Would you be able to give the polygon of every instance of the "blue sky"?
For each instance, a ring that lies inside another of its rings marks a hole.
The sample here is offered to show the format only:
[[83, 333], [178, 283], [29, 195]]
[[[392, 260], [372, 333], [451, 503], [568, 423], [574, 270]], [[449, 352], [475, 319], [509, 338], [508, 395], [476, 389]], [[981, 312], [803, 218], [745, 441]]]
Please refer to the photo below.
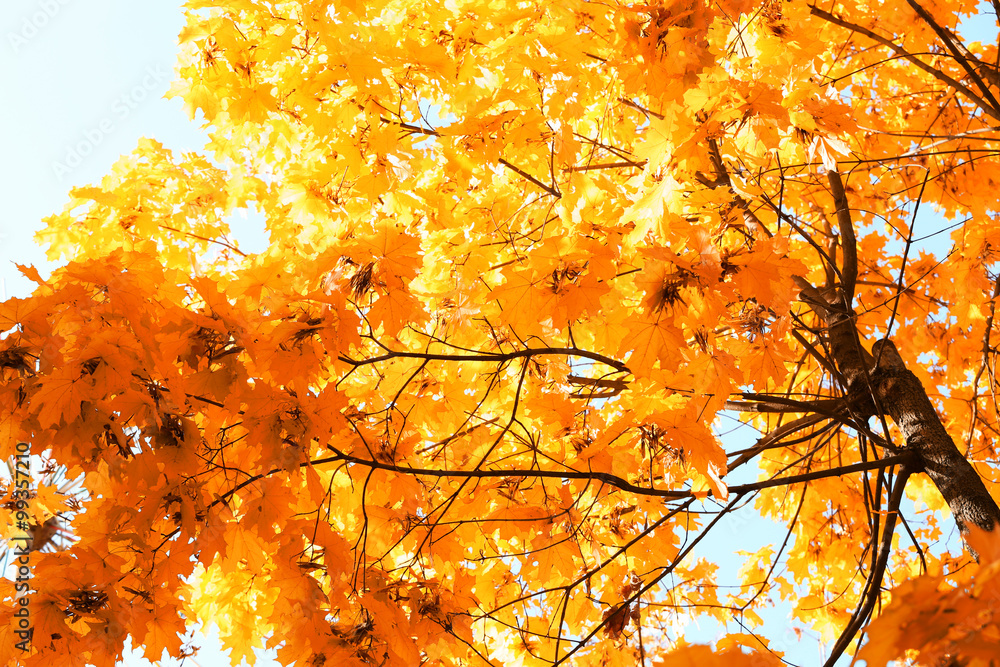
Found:
[[[121, 154], [131, 152], [140, 137], [153, 137], [175, 151], [198, 150], [205, 137], [183, 112], [180, 100], [163, 100], [173, 73], [177, 35], [183, 24], [181, 2], [164, 0], [7, 0], [0, 16], [0, 87], [6, 100], [0, 132], [0, 198], [4, 203], [0, 224], [0, 298], [28, 295], [34, 285], [18, 273], [13, 263], [33, 264], [46, 276], [51, 268], [31, 237], [41, 226], [41, 218], [61, 210], [70, 188], [98, 181]], [[728, 553], [735, 549], [753, 550], [762, 544], [783, 539], [782, 529], [764, 522], [747, 523], [739, 518], [713, 535], [701, 553]], [[771, 646], [789, 651], [788, 658], [800, 664], [817, 664], [817, 642], [772, 630], [768, 634], [779, 639]], [[183, 664], [205, 667], [230, 665], [214, 639], [202, 640], [203, 651]], [[692, 628], [689, 641], [711, 641], [719, 627]], [[719, 583], [734, 582], [739, 558], [723, 558], [726, 575]], [[992, 39], [995, 35], [990, 16], [979, 39]], [[786, 607], [766, 616], [781, 627]], [[137, 666], [150, 664], [132, 655], [123, 664]], [[277, 664], [265, 659], [257, 665]], [[240, 238], [252, 244], [260, 239]]]
[[0, 130], [0, 196], [5, 203], [0, 222], [0, 277], [6, 284], [6, 296], [24, 296], [33, 285], [18, 273], [12, 262], [35, 264], [40, 269], [46, 266], [43, 253], [31, 240], [43, 217], [63, 208], [70, 188], [99, 180], [120, 154], [132, 151], [141, 136], [155, 137], [176, 149], [196, 149], [203, 143], [199, 130], [187, 121], [179, 101], [161, 100], [173, 75], [176, 37], [182, 26], [181, 2], [162, 0], [6, 0], [0, 20], [0, 90], [4, 90], [4, 121]]

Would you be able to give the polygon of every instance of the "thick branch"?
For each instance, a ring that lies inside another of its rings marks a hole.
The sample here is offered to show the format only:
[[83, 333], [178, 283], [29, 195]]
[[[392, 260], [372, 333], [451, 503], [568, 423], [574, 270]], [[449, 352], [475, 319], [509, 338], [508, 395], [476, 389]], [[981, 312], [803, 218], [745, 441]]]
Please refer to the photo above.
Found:
[[856, 243], [856, 237], [850, 213], [849, 206], [841, 176], [837, 171], [829, 171], [828, 177], [836, 208], [836, 212], [844, 254], [843, 265], [840, 272], [844, 304], [846, 308], [852, 308], [856, 282], [858, 273]]
[[963, 456], [946, 430], [918, 378], [906, 368], [893, 343], [886, 338], [874, 344], [873, 353], [881, 359], [872, 379], [879, 400], [901, 430], [907, 447], [917, 452], [924, 470], [931, 478], [947, 502], [962, 533], [966, 533], [970, 523], [990, 532], [1000, 520], [1000, 511], [972, 464]]
[[841, 415], [846, 404], [842, 398], [824, 399], [801, 401], [777, 395], [771, 396], [744, 392], [740, 395], [746, 400], [741, 401], [731, 400], [725, 402], [725, 409], [743, 412], [757, 412], [778, 413], [801, 412], [817, 413], [831, 417], [837, 417]]
[[863, 389], [867, 380], [868, 369], [872, 366], [872, 358], [861, 345], [855, 325], [856, 316], [853, 309], [844, 306], [845, 299], [834, 297], [832, 301], [826, 298], [807, 281], [798, 276], [792, 276], [800, 290], [800, 300], [805, 301], [812, 309], [827, 325], [831, 353], [838, 369], [843, 378], [848, 395], [852, 400], [860, 398], [861, 392], [869, 393], [867, 389]]
[[[866, 391], [870, 394], [873, 406], [878, 406], [877, 414], [887, 413], [899, 427], [904, 437], [906, 449], [917, 456], [919, 464], [935, 484], [948, 504], [963, 536], [971, 523], [990, 532], [1000, 520], [1000, 510], [970, 462], [963, 456], [946, 430], [918, 378], [906, 368], [894, 345], [886, 339], [874, 344], [871, 356], [862, 349], [854, 323], [854, 314], [830, 302], [803, 278], [794, 277], [801, 290], [800, 299], [809, 303], [816, 314], [827, 322], [830, 333], [832, 355], [839, 369], [847, 380], [849, 398], [856, 403]], [[878, 359], [878, 368], [872, 368], [874, 359]]]

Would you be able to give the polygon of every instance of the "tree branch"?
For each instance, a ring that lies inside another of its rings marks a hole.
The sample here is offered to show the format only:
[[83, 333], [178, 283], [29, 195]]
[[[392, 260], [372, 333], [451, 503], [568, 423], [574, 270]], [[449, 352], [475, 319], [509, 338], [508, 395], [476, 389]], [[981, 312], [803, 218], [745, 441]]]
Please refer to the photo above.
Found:
[[819, 8], [814, 5], [810, 5], [811, 13], [831, 23], [866, 36], [888, 48], [920, 69], [964, 95], [990, 116], [995, 119], [1000, 120], [1000, 112], [968, 88], [956, 80], [937, 69], [932, 67], [890, 40], [868, 29], [839, 17]]
[[948, 504], [963, 535], [968, 531], [968, 525], [972, 524], [991, 532], [1000, 521], [1000, 510], [972, 465], [961, 453], [946, 430], [918, 378], [907, 369], [893, 343], [886, 338], [873, 345], [873, 350], [880, 358], [879, 366], [871, 380], [879, 400], [899, 427], [905, 439], [906, 447], [917, 452], [923, 469], [930, 477]]
[[362, 366], [398, 358], [445, 361], [486, 362], [500, 363], [520, 358], [527, 358], [538, 355], [553, 355], [574, 356], [588, 359], [602, 363], [621, 372], [631, 373], [630, 369], [622, 362], [607, 356], [585, 350], [574, 348], [549, 348], [528, 348], [507, 353], [477, 352], [470, 354], [456, 354], [413, 352], [389, 350], [386, 354], [364, 359], [357, 360], [344, 356], [338, 356], [339, 360], [354, 366]]
[[[338, 462], [358, 465], [370, 468], [411, 475], [444, 478], [472, 479], [517, 477], [531, 479], [540, 479], [544, 478], [566, 480], [572, 479], [601, 482], [620, 490], [638, 495], [677, 500], [696, 498], [701, 495], [691, 491], [659, 489], [635, 485], [617, 475], [596, 471], [568, 471], [509, 469], [446, 470], [409, 467], [362, 458], [338, 452], [337, 454], [303, 463], [300, 467]], [[727, 487], [730, 493], [742, 494], [765, 489], [883, 468], [913, 460], [911, 455], [903, 454], [872, 461], [766, 480]], [[244, 481], [235, 489], [226, 494], [226, 498], [240, 488], [269, 475], [286, 469], [279, 468]], [[708, 496], [715, 496], [711, 491], [707, 491]]]
[[891, 550], [892, 539], [905, 485], [912, 471], [905, 463], [893, 488], [886, 514], [886, 521], [882, 534], [882, 538], [876, 563], [867, 579], [862, 602], [856, 609], [847, 625], [834, 646], [829, 657], [823, 667], [833, 667], [870, 616], [880, 596], [882, 584]]
[[856, 237], [844, 186], [839, 172], [832, 170], [827, 174], [834, 200], [844, 255], [842, 268], [840, 272], [842, 290], [845, 307], [849, 309], [853, 307], [853, 300], [858, 272], [857, 258]]
[[499, 158], [498, 162], [514, 172], [537, 186], [553, 196], [557, 198], [561, 198], [561, 192], [560, 192], [552, 186], [547, 185], [528, 173], [503, 158]]
[[935, 21], [933, 17], [915, 0], [907, 0], [908, 3], [920, 17], [932, 28], [959, 63], [966, 71], [994, 109], [1000, 109], [1000, 102], [995, 98], [987, 85], [973, 67], [969, 63], [970, 58], [976, 60], [964, 45]]

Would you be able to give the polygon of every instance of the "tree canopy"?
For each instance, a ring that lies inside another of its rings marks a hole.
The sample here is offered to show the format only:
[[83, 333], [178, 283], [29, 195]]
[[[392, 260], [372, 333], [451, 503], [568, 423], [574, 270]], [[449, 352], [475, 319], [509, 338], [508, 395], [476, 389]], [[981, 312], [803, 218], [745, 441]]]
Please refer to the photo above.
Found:
[[[961, 19], [978, 11], [975, 2], [748, 0], [445, 0], [329, 1], [189, 0], [172, 94], [210, 136], [202, 152], [179, 154], [148, 138], [98, 182], [75, 190], [37, 237], [60, 266], [47, 279], [21, 266], [38, 288], [0, 306], [0, 443], [13, 468], [25, 448], [51, 462], [25, 492], [11, 480], [0, 512], [5, 537], [26, 547], [31, 579], [0, 582], [0, 663], [113, 666], [128, 635], [152, 657], [189, 654], [185, 631], [214, 622], [237, 662], [266, 640], [284, 665], [778, 665], [782, 654], [760, 612], [782, 599], [828, 645], [827, 664], [857, 653], [873, 667], [906, 657], [928, 664], [992, 665], [998, 646], [997, 452], [996, 304], [1000, 291], [1000, 72], [997, 46], [963, 38]], [[786, 526], [786, 539], [746, 555], [737, 586], [716, 581], [719, 554], [700, 548], [706, 536], [737, 512]], [[269, 241], [262, 253], [242, 252], [229, 226], [242, 209], [264, 217]], [[689, 645], [684, 628], [702, 616], [719, 620], [728, 632], [711, 647]], [[749, 441], [723, 435], [735, 419], [756, 430]], [[935, 233], [940, 252], [919, 247]]]

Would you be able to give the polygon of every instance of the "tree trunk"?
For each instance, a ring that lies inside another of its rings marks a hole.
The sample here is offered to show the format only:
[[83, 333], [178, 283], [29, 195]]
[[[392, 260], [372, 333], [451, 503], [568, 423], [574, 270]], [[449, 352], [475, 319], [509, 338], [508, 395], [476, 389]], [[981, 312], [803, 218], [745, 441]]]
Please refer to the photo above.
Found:
[[888, 414], [896, 424], [904, 436], [904, 451], [914, 452], [918, 468], [928, 474], [948, 504], [964, 537], [970, 524], [991, 532], [1000, 521], [1000, 508], [990, 495], [975, 469], [962, 454], [946, 430], [919, 379], [907, 369], [894, 344], [886, 338], [875, 343], [870, 354], [862, 346], [855, 324], [855, 314], [841, 288], [835, 290], [835, 300], [832, 304], [814, 287], [802, 278], [796, 277], [796, 282], [802, 290], [800, 296], [827, 325], [831, 353], [855, 413], [863, 417]]

